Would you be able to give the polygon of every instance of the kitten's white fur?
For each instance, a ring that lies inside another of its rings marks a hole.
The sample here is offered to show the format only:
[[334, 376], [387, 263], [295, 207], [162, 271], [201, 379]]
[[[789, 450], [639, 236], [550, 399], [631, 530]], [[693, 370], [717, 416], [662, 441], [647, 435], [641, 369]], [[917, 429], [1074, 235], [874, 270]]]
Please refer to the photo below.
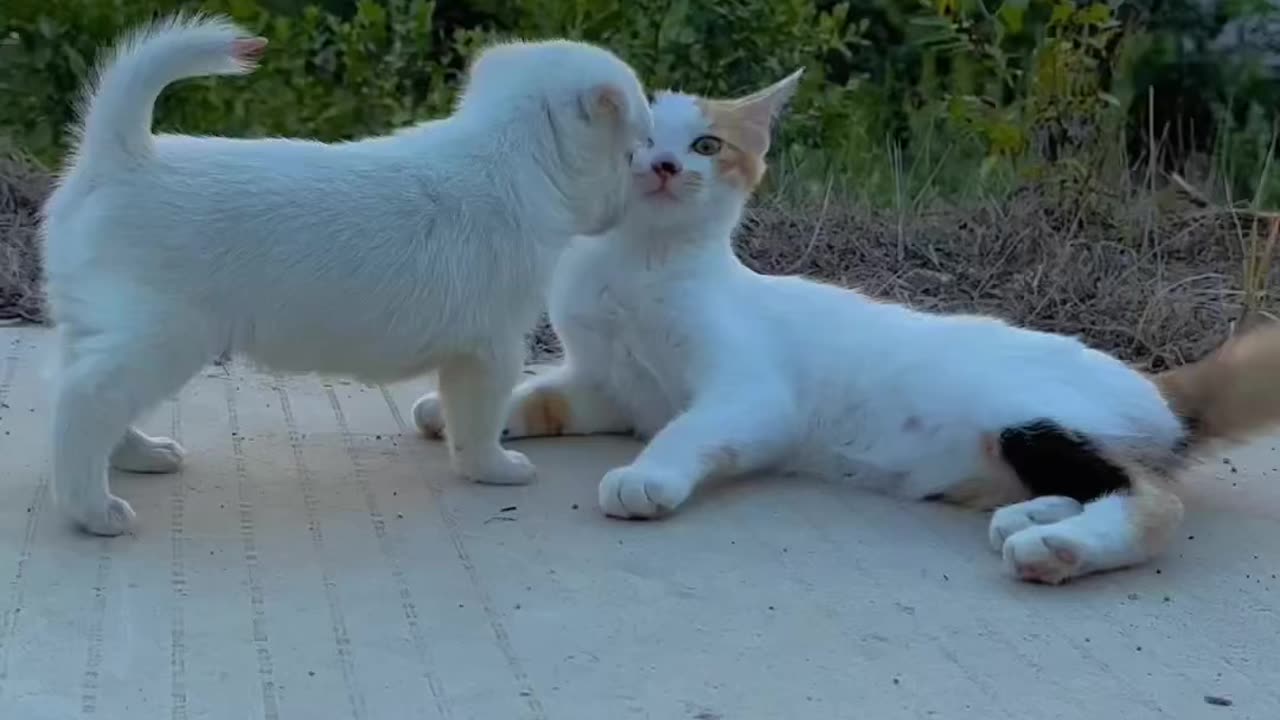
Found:
[[[563, 256], [553, 282], [549, 312], [566, 351], [563, 365], [518, 387], [507, 424], [508, 438], [546, 433], [544, 414], [555, 413], [562, 434], [634, 433], [650, 441], [632, 464], [607, 472], [599, 487], [599, 504], [609, 516], [646, 519], [678, 507], [708, 478], [766, 469], [817, 474], [910, 499], [927, 498], [1003, 471], [994, 465], [989, 438], [1003, 429], [1045, 417], [1129, 456], [1169, 454], [1185, 431], [1152, 382], [1115, 359], [1067, 337], [1016, 328], [987, 317], [933, 315], [869, 299], [853, 291], [793, 277], [761, 276], [742, 265], [729, 242], [748, 197], [744, 189], [720, 182], [711, 160], [690, 151], [691, 141], [709, 131], [707, 119], [694, 97], [662, 93], [655, 101], [653, 146], [634, 157], [637, 203], [606, 242], [580, 240]], [[1140, 536], [1142, 497], [1108, 496], [1082, 506], [1069, 498], [1038, 498], [1003, 508], [992, 518], [992, 542], [1018, 576], [1057, 582], [1077, 575], [1141, 562], [1153, 551], [1152, 538]], [[655, 186], [649, 163], [660, 155], [677, 157], [685, 168], [671, 187], [676, 199], [646, 195]], [[414, 407], [415, 422], [430, 434], [446, 427], [436, 395], [427, 395]], [[775, 111], [790, 93], [794, 77], [765, 95]], [[1163, 506], [1160, 522], [1176, 524], [1182, 508], [1175, 499]]]
[[221, 18], [176, 18], [144, 29], [122, 43], [90, 91], [76, 155], [45, 208], [47, 289], [62, 340], [54, 429], [54, 484], [61, 507], [87, 531], [110, 536], [127, 530], [135, 513], [108, 488], [108, 457], [121, 470], [175, 470], [183, 453], [173, 440], [147, 437], [128, 426], [140, 413], [179, 388], [208, 361], [230, 350], [275, 370], [351, 375], [369, 381], [397, 379], [438, 368], [456, 438], [452, 448], [457, 472], [480, 481], [514, 484], [531, 480], [535, 471], [524, 455], [499, 448], [500, 411], [519, 374], [523, 334], [531, 327], [557, 257], [571, 234], [601, 231], [617, 222], [628, 199], [627, 151], [649, 132], [652, 120], [640, 85], [630, 68], [606, 50], [574, 42], [518, 43], [491, 47], [475, 63], [455, 115], [387, 136], [336, 145], [289, 139], [250, 140], [151, 134], [152, 104], [166, 85], [190, 76], [246, 74], [264, 43]]

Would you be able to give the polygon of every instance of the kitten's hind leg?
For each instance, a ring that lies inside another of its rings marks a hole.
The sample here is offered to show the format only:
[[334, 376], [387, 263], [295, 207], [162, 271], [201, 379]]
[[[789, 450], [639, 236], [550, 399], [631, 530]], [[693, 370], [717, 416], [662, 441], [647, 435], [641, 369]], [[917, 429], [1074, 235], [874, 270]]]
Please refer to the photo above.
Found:
[[599, 505], [607, 515], [622, 518], [651, 518], [672, 510], [682, 504], [700, 484], [713, 477], [741, 475], [765, 467], [774, 462], [793, 446], [803, 419], [797, 418], [788, 396], [782, 392], [769, 392], [754, 388], [749, 398], [739, 390], [729, 393], [709, 393], [657, 433], [632, 464], [612, 470], [604, 476], [599, 487]]
[[[524, 381], [513, 393], [502, 434], [505, 439], [567, 435], [618, 434], [630, 432], [632, 428], [626, 416], [598, 386], [585, 380], [569, 366], [562, 366]], [[439, 393], [428, 393], [415, 403], [412, 413], [416, 426], [429, 437], [442, 438], [446, 430]]]
[[1129, 489], [1106, 495], [1084, 504], [1082, 511], [1056, 522], [1033, 525], [1009, 535], [1002, 545], [1002, 556], [1007, 570], [1014, 576], [1027, 581], [1058, 584], [1079, 576], [1137, 565], [1147, 561], [1164, 549], [1183, 517], [1183, 504], [1168, 486], [1168, 480], [1161, 475], [1135, 465], [1129, 467], [1131, 481]]
[[627, 416], [599, 386], [583, 378], [569, 366], [527, 380], [515, 392], [505, 432], [508, 438], [566, 435], [620, 434], [632, 432], [633, 427]]
[[1009, 537], [1030, 527], [1055, 523], [1083, 512], [1084, 506], [1074, 498], [1059, 496], [1043, 496], [999, 508], [993, 513], [989, 527], [989, 539], [995, 552], [1002, 552], [1006, 541]]
[[[454, 357], [441, 364], [439, 372], [439, 406], [448, 429], [448, 443], [454, 470], [465, 478], [487, 484], [526, 484], [534, 480], [536, 472], [532, 463], [521, 453], [503, 449], [499, 442], [507, 405], [522, 364], [523, 346], [516, 342], [496, 347], [485, 353]], [[420, 410], [415, 404], [414, 414], [416, 422]]]
[[999, 545], [1007, 569], [1019, 579], [1055, 584], [1086, 574], [1114, 569], [1142, 563], [1161, 550], [1182, 517], [1182, 502], [1170, 491], [1166, 472], [1099, 445], [1093, 438], [1048, 420], [1038, 420], [1001, 431], [996, 454], [1033, 499], [999, 509], [992, 517], [988, 538]]

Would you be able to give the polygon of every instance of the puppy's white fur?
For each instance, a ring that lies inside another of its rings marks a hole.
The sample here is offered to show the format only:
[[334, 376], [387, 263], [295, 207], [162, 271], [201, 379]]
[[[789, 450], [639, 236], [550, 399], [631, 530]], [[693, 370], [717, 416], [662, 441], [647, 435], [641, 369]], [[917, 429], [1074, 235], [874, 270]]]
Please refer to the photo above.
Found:
[[144, 29], [122, 43], [89, 93], [76, 154], [45, 209], [47, 291], [62, 338], [54, 433], [54, 474], [58, 500], [73, 519], [91, 532], [112, 536], [129, 528], [134, 511], [108, 487], [108, 457], [122, 470], [172, 470], [182, 451], [168, 439], [146, 437], [129, 426], [140, 413], [179, 388], [210, 359], [230, 350], [278, 371], [312, 371], [382, 382], [438, 369], [447, 412], [456, 431], [451, 453], [458, 472], [477, 481], [525, 483], [535, 474], [527, 458], [498, 446], [502, 406], [519, 373], [523, 333], [531, 326], [556, 259], [570, 235], [609, 228], [621, 216], [628, 197], [627, 151], [649, 132], [652, 118], [632, 69], [604, 49], [566, 41], [507, 44], [486, 50], [471, 68], [466, 90], [454, 115], [383, 137], [338, 144], [286, 139], [249, 140], [150, 134], [152, 105], [165, 86], [184, 77], [247, 73], [266, 42], [220, 18], [176, 18]]

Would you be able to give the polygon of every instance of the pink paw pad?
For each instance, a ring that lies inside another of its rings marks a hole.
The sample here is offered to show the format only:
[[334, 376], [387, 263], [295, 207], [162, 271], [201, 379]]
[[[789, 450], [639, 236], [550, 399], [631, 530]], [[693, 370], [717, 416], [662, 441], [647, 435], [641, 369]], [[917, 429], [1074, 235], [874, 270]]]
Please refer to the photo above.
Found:
[[1022, 581], [1053, 585], [1059, 585], [1079, 574], [1082, 559], [1077, 551], [1060, 543], [1043, 537], [1039, 538], [1040, 552], [1036, 552], [1034, 547], [1023, 549], [1021, 559], [1017, 550], [1013, 548], [1006, 548], [1006, 560], [1010, 561], [1014, 574]]

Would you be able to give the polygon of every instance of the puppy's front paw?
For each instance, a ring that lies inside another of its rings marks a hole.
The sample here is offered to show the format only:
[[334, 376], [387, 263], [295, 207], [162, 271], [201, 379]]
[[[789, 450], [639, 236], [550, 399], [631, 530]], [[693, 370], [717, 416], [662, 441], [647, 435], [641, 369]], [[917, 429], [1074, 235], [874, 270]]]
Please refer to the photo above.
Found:
[[599, 487], [599, 504], [604, 513], [609, 516], [626, 519], [640, 519], [653, 518], [673, 510], [684, 502], [691, 493], [692, 485], [674, 474], [648, 468], [641, 468], [633, 465], [614, 469], [604, 476]]
[[536, 477], [536, 468], [526, 456], [518, 451], [501, 449], [499, 453], [479, 463], [468, 463], [464, 461], [456, 463], [457, 471], [465, 478], [481, 484], [502, 485], [522, 485], [532, 483]]
[[444, 421], [442, 407], [438, 393], [433, 392], [425, 395], [418, 399], [413, 406], [411, 412], [416, 427], [427, 437], [433, 439], [442, 439], [444, 435]]
[[1075, 577], [1085, 574], [1085, 562], [1088, 549], [1053, 525], [1038, 525], [1027, 528], [1008, 537], [1003, 546], [1003, 561], [1008, 572], [1022, 581], [1056, 585], [1063, 583]]

